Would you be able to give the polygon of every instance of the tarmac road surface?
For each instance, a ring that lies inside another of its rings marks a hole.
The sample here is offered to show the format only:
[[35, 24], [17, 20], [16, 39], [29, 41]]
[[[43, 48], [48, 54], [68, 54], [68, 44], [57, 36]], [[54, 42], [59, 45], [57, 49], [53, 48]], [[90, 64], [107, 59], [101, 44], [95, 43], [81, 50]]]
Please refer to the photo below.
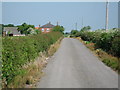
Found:
[[46, 68], [44, 69], [45, 75], [39, 80], [41, 81], [37, 83], [37, 88], [118, 88], [118, 74], [102, 63], [94, 54], [79, 41], [75, 39], [69, 38], [64, 38], [61, 43], [60, 47], [56, 53], [51, 57]]

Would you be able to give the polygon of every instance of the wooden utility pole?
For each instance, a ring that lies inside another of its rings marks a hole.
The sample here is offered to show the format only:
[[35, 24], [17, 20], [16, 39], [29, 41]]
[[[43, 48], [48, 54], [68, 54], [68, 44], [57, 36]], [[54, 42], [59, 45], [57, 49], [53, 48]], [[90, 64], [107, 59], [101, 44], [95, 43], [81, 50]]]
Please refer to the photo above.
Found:
[[82, 18], [82, 29], [83, 27], [83, 16]]
[[57, 20], [57, 22], [57, 27], [59, 24]]
[[108, 0], [106, 0], [106, 20], [105, 29], [107, 33], [108, 30]]
[[77, 29], [77, 22], [75, 25], [76, 31]]

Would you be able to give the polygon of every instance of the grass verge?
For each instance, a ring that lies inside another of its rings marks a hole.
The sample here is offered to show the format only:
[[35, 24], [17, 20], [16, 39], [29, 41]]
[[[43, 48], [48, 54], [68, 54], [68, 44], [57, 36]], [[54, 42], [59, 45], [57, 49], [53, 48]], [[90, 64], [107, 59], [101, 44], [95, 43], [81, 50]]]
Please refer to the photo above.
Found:
[[76, 38], [81, 42], [95, 54], [103, 63], [110, 67], [115, 71], [120, 74], [119, 69], [120, 71], [119, 63], [119, 59], [116, 57], [110, 54], [109, 54], [101, 49], [97, 49], [95, 48], [95, 44], [91, 42], [85, 41], [84, 41], [79, 37]]

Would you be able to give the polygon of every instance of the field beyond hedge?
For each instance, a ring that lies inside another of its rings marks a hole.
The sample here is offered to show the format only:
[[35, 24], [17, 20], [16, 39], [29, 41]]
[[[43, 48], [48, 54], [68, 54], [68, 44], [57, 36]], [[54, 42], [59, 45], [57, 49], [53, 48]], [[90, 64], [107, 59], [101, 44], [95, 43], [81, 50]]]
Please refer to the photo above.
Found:
[[59, 32], [49, 32], [51, 33], [44, 34], [40, 34], [28, 36], [22, 37], [4, 37], [2, 40], [3, 49], [2, 50], [2, 79], [4, 79], [6, 83], [7, 84], [8, 84], [12, 81], [14, 77], [23, 73], [24, 73], [24, 70], [22, 70], [22, 66], [30, 62], [35, 60], [36, 57], [38, 57], [40, 52], [45, 52], [43, 51], [47, 52], [47, 51], [53, 43], [54, 44], [63, 34]]

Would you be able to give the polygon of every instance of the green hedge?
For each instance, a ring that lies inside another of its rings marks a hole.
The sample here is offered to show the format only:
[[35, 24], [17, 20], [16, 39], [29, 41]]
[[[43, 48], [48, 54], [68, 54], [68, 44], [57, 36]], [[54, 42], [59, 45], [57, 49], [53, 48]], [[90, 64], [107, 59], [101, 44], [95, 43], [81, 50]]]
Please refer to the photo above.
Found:
[[80, 32], [76, 35], [79, 36], [83, 39], [83, 40], [93, 42], [95, 43], [96, 48], [101, 48], [105, 51], [114, 55], [118, 57], [120, 57], [120, 31], [108, 32], [101, 32], [103, 31], [99, 32], [101, 31], [97, 32], [99, 31], [93, 32], [85, 31], [87, 32], [83, 31], [85, 32]]
[[7, 83], [8, 83], [17, 75], [21, 73], [22, 73], [22, 69], [21, 67], [28, 62], [35, 60], [35, 59], [39, 54], [40, 52], [47, 51], [51, 44], [55, 43], [62, 35], [62, 33], [56, 32], [49, 32], [51, 33], [43, 34], [39, 34], [30, 36], [20, 37], [4, 37], [2, 41], [3, 45], [2, 54], [2, 78], [6, 79]]

